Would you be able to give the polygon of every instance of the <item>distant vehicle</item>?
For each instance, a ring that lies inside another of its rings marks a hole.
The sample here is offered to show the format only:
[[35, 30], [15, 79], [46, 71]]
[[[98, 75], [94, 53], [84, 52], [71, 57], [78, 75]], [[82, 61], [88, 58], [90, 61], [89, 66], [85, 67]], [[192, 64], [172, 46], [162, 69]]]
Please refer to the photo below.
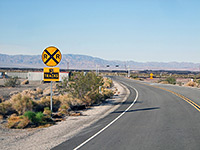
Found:
[[0, 72], [0, 79], [7, 78], [9, 78], [7, 74], [4, 72]]

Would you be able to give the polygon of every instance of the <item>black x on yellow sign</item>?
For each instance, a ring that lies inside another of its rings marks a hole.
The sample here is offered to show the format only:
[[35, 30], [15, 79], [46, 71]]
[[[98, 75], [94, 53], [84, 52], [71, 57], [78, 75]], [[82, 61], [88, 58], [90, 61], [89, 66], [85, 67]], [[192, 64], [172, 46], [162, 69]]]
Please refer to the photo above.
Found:
[[62, 56], [61, 53], [58, 48], [54, 47], [55, 46], [51, 46], [47, 48], [43, 51], [42, 55], [42, 59], [44, 63], [48, 66], [52, 67], [58, 65], [61, 60]]

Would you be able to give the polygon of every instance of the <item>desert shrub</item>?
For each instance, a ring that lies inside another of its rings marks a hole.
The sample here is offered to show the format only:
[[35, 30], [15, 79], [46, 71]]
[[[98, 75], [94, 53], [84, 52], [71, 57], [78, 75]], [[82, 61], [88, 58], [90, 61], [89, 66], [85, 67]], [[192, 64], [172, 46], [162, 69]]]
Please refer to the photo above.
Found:
[[27, 111], [32, 110], [33, 106], [33, 102], [31, 98], [25, 95], [23, 95], [19, 93], [19, 94], [12, 96], [11, 101], [12, 99], [12, 105], [13, 109], [17, 111], [19, 115], [20, 115]]
[[11, 105], [10, 101], [7, 101], [0, 103], [0, 114], [4, 116], [9, 115], [15, 112], [12, 107], [12, 103]]
[[103, 93], [104, 99], [111, 98], [114, 94], [114, 92], [113, 91], [108, 89], [104, 89]]
[[29, 125], [30, 121], [27, 117], [22, 117], [19, 122], [16, 128], [20, 129], [24, 129], [25, 128]]
[[179, 82], [176, 83], [180, 86], [184, 85], [183, 84], [183, 83], [179, 81]]
[[44, 108], [49, 107], [50, 107], [50, 96], [47, 96], [43, 97], [39, 100], [35, 100], [34, 103], [35, 101], [34, 110], [36, 112], [41, 112], [39, 111], [43, 112], [44, 110]]
[[22, 129], [28, 126], [30, 122], [30, 120], [26, 117], [20, 116], [16, 116], [18, 115], [14, 114], [12, 115], [8, 118], [8, 122], [7, 125], [9, 128], [13, 128]]
[[38, 87], [39, 88], [36, 88], [37, 95], [38, 94], [42, 94], [43, 92], [43, 90], [42, 89]]
[[[44, 97], [43, 97], [39, 100], [34, 101], [35, 105], [34, 106], [34, 111], [39, 112], [39, 111], [43, 112], [45, 107], [50, 107], [50, 96], [46, 96]], [[52, 97], [53, 107], [53, 111], [57, 111], [59, 109], [61, 102], [59, 98], [59, 96], [54, 96]]]
[[[61, 104], [60, 103], [60, 108], [58, 109], [64, 109], [68, 110], [73, 104], [73, 101], [75, 101], [71, 95], [69, 94], [65, 95], [60, 95], [59, 97]], [[75, 106], [77, 104], [76, 102]]]
[[9, 87], [14, 87], [20, 85], [20, 81], [19, 81], [18, 77], [12, 77], [14, 78], [10, 78], [5, 81], [4, 86]]
[[49, 107], [45, 107], [43, 113], [44, 115], [49, 117], [50, 118], [52, 113]]
[[34, 122], [35, 120], [35, 116], [36, 116], [35, 112], [31, 111], [28, 111], [24, 113], [24, 116], [28, 118], [30, 121]]
[[41, 112], [37, 112], [37, 113], [30, 111], [28, 111], [24, 113], [24, 116], [28, 118], [32, 123], [38, 125], [43, 123], [44, 114]]
[[60, 97], [58, 96], [54, 96], [52, 97], [53, 105], [53, 111], [58, 111], [58, 109], [59, 109], [61, 104]]
[[196, 87], [198, 85], [194, 82], [192, 81], [188, 81], [190, 82], [186, 83], [186, 86]]
[[170, 84], [171, 84], [175, 85], [176, 83], [176, 79], [173, 77], [169, 77], [165, 79], [167, 80], [166, 81]]
[[89, 99], [91, 99], [91, 103], [94, 104], [98, 104], [102, 102], [105, 98], [103, 97], [105, 96], [99, 93], [95, 93], [91, 95], [90, 95]]
[[113, 86], [113, 82], [112, 79], [108, 78], [103, 78], [103, 87], [110, 88]]
[[96, 76], [96, 74], [92, 72], [87, 73], [86, 76], [83, 72], [81, 73], [74, 73], [72, 77], [70, 82], [66, 79], [63, 80], [57, 87], [59, 88], [59, 92], [63, 94], [66, 92], [67, 92], [73, 96], [73, 98], [78, 99], [80, 99], [86, 105], [90, 105], [91, 103], [91, 101], [87, 98], [88, 96], [93, 94], [97, 92], [99, 92], [99, 86], [102, 86], [103, 84], [103, 78], [99, 76]]
[[41, 112], [37, 112], [35, 118], [37, 123], [43, 123], [44, 114]]
[[200, 82], [199, 78], [196, 82], [197, 82], [197, 85], [199, 88]]
[[130, 77], [134, 79], [137, 79], [138, 77], [138, 75], [135, 75], [131, 74]]

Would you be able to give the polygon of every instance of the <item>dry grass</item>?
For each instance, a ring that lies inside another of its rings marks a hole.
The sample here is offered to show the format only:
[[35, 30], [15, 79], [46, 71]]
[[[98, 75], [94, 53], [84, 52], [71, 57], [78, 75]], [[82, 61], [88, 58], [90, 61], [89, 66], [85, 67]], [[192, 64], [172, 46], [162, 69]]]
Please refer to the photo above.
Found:
[[12, 104], [11, 101], [7, 101], [0, 103], [0, 114], [4, 116], [9, 115], [13, 112]]
[[195, 82], [191, 81], [188, 82], [188, 84], [187, 82], [185, 86], [196, 87], [197, 87], [197, 84]]
[[[22, 92], [12, 96], [10, 100], [0, 103], [0, 118], [7, 117], [8, 115], [12, 115], [8, 118], [8, 127], [11, 128], [18, 128], [22, 129], [33, 125], [29, 118], [24, 116], [25, 112], [30, 111], [34, 111], [34, 113], [41, 112], [43, 112], [44, 118], [47, 122], [47, 123], [53, 121], [50, 119], [52, 115], [50, 108], [50, 96], [45, 96], [45, 91], [40, 88], [37, 88], [32, 90], [31, 89], [25, 90]], [[58, 113], [53, 113], [61, 117], [62, 118], [68, 115], [78, 116], [82, 114], [74, 112], [72, 111], [78, 110], [85, 109], [87, 105], [88, 107], [92, 105], [93, 104], [98, 104], [107, 99], [108, 98], [112, 97], [114, 93], [112, 90], [106, 88], [110, 88], [114, 85], [113, 84], [112, 80], [109, 78], [104, 78], [104, 84], [102, 87], [102, 91], [100, 94], [98, 90], [93, 91], [89, 91], [88, 94], [86, 94], [82, 100], [75, 98], [70, 94], [61, 95], [53, 96], [53, 112], [57, 112]], [[48, 91], [46, 91], [46, 94], [48, 94]], [[18, 115], [23, 115], [23, 116], [16, 116]], [[119, 91], [114, 91], [117, 92]], [[12, 113], [17, 113], [15, 114]]]
[[107, 88], [111, 88], [113, 86], [113, 82], [112, 79], [108, 78], [103, 78], [103, 83], [104, 81], [103, 87]]
[[5, 100], [2, 95], [1, 97], [0, 95], [0, 103], [4, 102]]
[[10, 128], [25, 129], [23, 128], [27, 127], [30, 122], [30, 120], [26, 117], [20, 116], [16, 116], [18, 115], [15, 114], [11, 115], [8, 119], [7, 127], [8, 126]]
[[33, 102], [31, 98], [29, 96], [23, 95], [19, 93], [20, 94], [14, 95], [12, 96], [11, 100], [12, 104], [12, 108], [17, 111], [18, 114], [21, 115], [25, 113], [23, 112], [30, 111], [33, 109]]
[[37, 95], [38, 94], [42, 94], [43, 92], [43, 90], [42, 89], [38, 87], [39, 88], [36, 88]]
[[169, 82], [167, 81], [162, 81], [158, 83], [165, 84], [169, 84]]
[[0, 120], [2, 120], [4, 118], [3, 115], [0, 115]]

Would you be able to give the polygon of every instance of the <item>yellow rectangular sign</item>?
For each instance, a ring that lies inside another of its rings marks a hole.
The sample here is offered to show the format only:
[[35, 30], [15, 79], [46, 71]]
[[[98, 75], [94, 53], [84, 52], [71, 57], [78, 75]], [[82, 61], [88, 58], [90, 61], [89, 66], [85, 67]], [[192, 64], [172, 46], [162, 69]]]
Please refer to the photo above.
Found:
[[44, 75], [43, 78], [44, 76], [44, 81], [59, 81], [59, 68], [58, 67], [54, 68], [52, 68], [44, 67], [44, 72], [43, 70]]

